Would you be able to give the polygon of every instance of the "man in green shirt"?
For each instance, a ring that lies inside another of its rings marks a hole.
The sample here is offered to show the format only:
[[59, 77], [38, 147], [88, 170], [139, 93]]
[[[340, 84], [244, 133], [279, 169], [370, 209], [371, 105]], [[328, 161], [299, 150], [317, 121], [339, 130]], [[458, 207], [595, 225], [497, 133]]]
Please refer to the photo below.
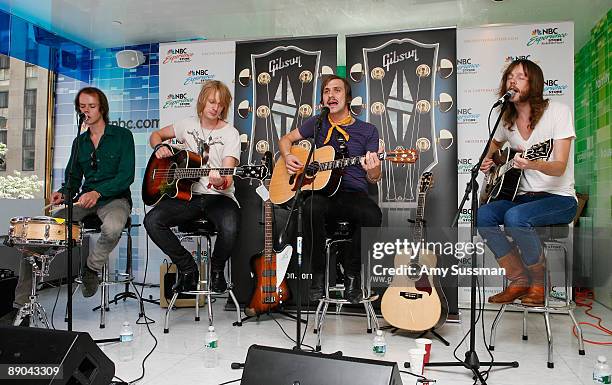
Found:
[[[128, 129], [109, 124], [109, 105], [105, 95], [99, 88], [87, 87], [80, 90], [75, 99], [75, 111], [85, 114], [82, 132], [72, 143], [71, 155], [65, 171], [65, 184], [61, 189], [51, 194], [51, 203], [57, 205], [65, 202], [69, 180], [74, 204], [73, 221], [81, 221], [84, 217], [94, 214], [98, 216], [102, 222], [100, 236], [88, 257], [83, 273], [83, 297], [92, 297], [97, 291], [99, 281], [98, 276], [112, 251], [118, 243], [123, 229], [131, 212], [131, 200], [130, 185], [134, 182], [135, 166], [135, 153], [132, 133]], [[22, 260], [20, 274], [15, 296], [15, 305], [21, 307], [28, 299], [31, 287], [30, 264]], [[62, 209], [55, 216], [64, 218], [67, 214], [66, 209]]]

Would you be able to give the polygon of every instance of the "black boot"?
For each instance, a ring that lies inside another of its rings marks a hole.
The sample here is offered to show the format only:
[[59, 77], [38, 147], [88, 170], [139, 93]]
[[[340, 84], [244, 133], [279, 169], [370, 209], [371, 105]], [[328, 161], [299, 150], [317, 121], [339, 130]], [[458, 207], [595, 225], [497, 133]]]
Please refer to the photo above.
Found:
[[311, 284], [309, 292], [309, 301], [318, 301], [324, 297], [324, 289], [325, 291], [324, 285], [325, 277], [324, 273], [317, 273], [315, 272], [311, 281]]
[[195, 271], [191, 271], [183, 272], [179, 271], [178, 274], [176, 283], [172, 287], [173, 292], [183, 292], [197, 290], [197, 286], [199, 278], [198, 270], [193, 270]]
[[344, 295], [346, 300], [353, 304], [358, 304], [363, 299], [363, 295], [361, 287], [360, 276], [359, 272], [355, 273], [347, 271], [345, 277], [345, 291]]
[[227, 289], [227, 283], [224, 274], [224, 270], [220, 270], [216, 271], [214, 269], [211, 273], [211, 278], [210, 289], [214, 292], [218, 293], [222, 293], [226, 291]]

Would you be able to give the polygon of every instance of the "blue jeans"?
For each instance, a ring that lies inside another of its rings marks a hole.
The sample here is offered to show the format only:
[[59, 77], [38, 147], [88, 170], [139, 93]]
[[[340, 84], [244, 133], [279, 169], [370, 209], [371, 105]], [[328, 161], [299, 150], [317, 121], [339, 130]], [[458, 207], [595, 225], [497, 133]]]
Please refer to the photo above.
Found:
[[[577, 203], [574, 197], [551, 194], [534, 195], [528, 194], [517, 196], [514, 201], [503, 200], [491, 202], [479, 208], [477, 218], [477, 226], [481, 235], [496, 258], [500, 258], [509, 253], [513, 247], [506, 237], [506, 233], [510, 235], [520, 250], [522, 259], [525, 265], [529, 266], [538, 263], [539, 259], [542, 254], [542, 244], [536, 232], [536, 227], [558, 224], [570, 223], [576, 214]], [[504, 231], [501, 230], [500, 225], [504, 225]]]

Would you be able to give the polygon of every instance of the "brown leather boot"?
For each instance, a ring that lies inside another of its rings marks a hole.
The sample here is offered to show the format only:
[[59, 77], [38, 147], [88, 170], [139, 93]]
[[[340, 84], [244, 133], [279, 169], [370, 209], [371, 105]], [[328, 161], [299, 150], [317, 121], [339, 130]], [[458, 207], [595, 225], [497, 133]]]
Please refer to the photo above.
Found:
[[527, 294], [521, 298], [521, 304], [528, 306], [544, 306], [544, 293], [545, 295], [544, 279], [546, 271], [545, 264], [541, 257], [540, 262], [533, 265], [527, 267], [531, 278], [531, 285], [528, 290]]
[[529, 275], [528, 274], [519, 255], [517, 250], [513, 248], [508, 254], [502, 257], [497, 260], [500, 267], [505, 268], [506, 274], [506, 278], [511, 281], [507, 288], [501, 292], [488, 298], [488, 303], [503, 304], [511, 303], [518, 298], [520, 298], [528, 292], [530, 285]]

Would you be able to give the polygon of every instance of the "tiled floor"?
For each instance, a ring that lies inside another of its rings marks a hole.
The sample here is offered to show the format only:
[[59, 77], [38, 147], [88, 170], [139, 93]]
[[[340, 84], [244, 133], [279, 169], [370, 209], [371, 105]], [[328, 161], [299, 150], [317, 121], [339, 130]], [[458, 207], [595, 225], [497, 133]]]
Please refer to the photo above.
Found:
[[[163, 321], [164, 309], [146, 303], [146, 314], [157, 322], [149, 327], [158, 340], [158, 345], [146, 363], [146, 376], [138, 384], [155, 385], [178, 384], [217, 384], [242, 377], [242, 371], [230, 369], [231, 362], [244, 362], [248, 347], [253, 344], [292, 348], [292, 344], [273, 320], [263, 317], [259, 322], [251, 321], [244, 323], [242, 327], [234, 327], [235, 312], [223, 311], [224, 298], [220, 298], [214, 305], [215, 326], [219, 337], [219, 366], [211, 370], [204, 367], [202, 349], [207, 328], [206, 313], [202, 312], [202, 322], [194, 322], [194, 309], [178, 309], [171, 314], [170, 334], [163, 334]], [[578, 341], [571, 335], [571, 321], [567, 315], [552, 315], [555, 368], [549, 370], [546, 365], [547, 351], [543, 316], [532, 313], [528, 318], [529, 341], [521, 341], [521, 313], [507, 312], [498, 330], [494, 356], [497, 361], [519, 361], [520, 368], [492, 369], [488, 383], [497, 385], [534, 384], [579, 385], [592, 384], [591, 376], [596, 357], [602, 354], [612, 360], [612, 351], [609, 347], [586, 344], [586, 356], [578, 356]], [[330, 353], [340, 350], [347, 356], [373, 358], [371, 351], [372, 335], [365, 333], [365, 318], [357, 316], [340, 316], [330, 313], [326, 320], [323, 343], [323, 353]], [[85, 300], [78, 292], [74, 298], [74, 330], [89, 332], [93, 338], [108, 338], [118, 336], [123, 321], [135, 322], [138, 316], [137, 302], [133, 300], [110, 306], [105, 329], [99, 329], [99, 313], [90, 310], [97, 304], [98, 296]], [[132, 380], [141, 375], [141, 361], [155, 343], [144, 325], [136, 325], [134, 359], [128, 362], [119, 361], [119, 344], [108, 344], [101, 349], [116, 363], [116, 374], [124, 380]], [[432, 361], [452, 361], [452, 351], [469, 327], [469, 311], [463, 311], [462, 323], [447, 324], [439, 331], [452, 345], [448, 347], [434, 339], [432, 350]], [[386, 333], [388, 351], [384, 359], [400, 363], [400, 370], [408, 358], [407, 351], [414, 346], [413, 336]], [[463, 368], [446, 368], [426, 368], [425, 376], [437, 380], [437, 385], [452, 384], [472, 384], [471, 374]], [[42, 301], [50, 316], [57, 289], [46, 289], [41, 294]], [[56, 328], [66, 328], [63, 320], [65, 296], [64, 288], [55, 315]], [[479, 326], [477, 337], [477, 352], [481, 361], [489, 360], [482, 340], [482, 332]], [[278, 315], [278, 320], [289, 335], [295, 336], [295, 323]], [[304, 342], [313, 346], [317, 337], [312, 332], [312, 314]], [[612, 312], [597, 304], [594, 312], [610, 322]], [[585, 338], [606, 340], [591, 328], [585, 330]], [[485, 311], [485, 328], [487, 332], [496, 313]], [[403, 384], [415, 384], [415, 378], [402, 374]], [[462, 357], [468, 346], [465, 342], [458, 350], [458, 356]], [[576, 312], [579, 321], [588, 319], [579, 308]], [[157, 297], [158, 293], [151, 289], [151, 294]]]

